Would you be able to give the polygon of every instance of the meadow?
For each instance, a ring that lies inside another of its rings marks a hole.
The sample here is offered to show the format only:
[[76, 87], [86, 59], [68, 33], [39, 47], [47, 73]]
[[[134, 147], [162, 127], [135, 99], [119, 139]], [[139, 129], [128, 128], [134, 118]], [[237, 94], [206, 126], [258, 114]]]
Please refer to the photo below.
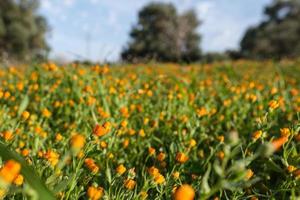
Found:
[[167, 199], [182, 200], [205, 199], [295, 199], [300, 196], [300, 113], [300, 63], [295, 61], [271, 62], [240, 61], [200, 65], [182, 66], [171, 64], [147, 64], [115, 66], [82, 66], [74, 64], [66, 66], [58, 66], [52, 63], [34, 64], [29, 66], [5, 67], [0, 68], [0, 166], [0, 198], [11, 199], [111, 199], [115, 200], [128, 199]]

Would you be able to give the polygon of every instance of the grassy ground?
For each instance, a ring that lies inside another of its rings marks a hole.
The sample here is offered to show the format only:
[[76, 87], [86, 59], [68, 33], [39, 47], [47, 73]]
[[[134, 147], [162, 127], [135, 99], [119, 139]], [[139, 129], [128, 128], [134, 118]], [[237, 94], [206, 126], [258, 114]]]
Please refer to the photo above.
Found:
[[300, 64], [293, 62], [285, 62], [279, 63], [242, 61], [234, 63], [220, 63], [212, 65], [179, 67], [171, 64], [161, 65], [157, 64], [149, 65], [121, 66], [112, 68], [95, 66], [91, 67], [69, 66], [59, 67], [53, 64], [48, 64], [26, 67], [21, 70], [16, 68], [0, 69], [0, 122], [2, 167], [0, 171], [0, 196], [12, 199], [36, 198], [51, 199], [52, 195], [60, 199], [172, 199], [188, 200], [195, 195], [195, 199], [290, 199], [300, 196], [300, 158], [298, 153], [300, 149], [300, 122], [299, 118], [300, 104]]

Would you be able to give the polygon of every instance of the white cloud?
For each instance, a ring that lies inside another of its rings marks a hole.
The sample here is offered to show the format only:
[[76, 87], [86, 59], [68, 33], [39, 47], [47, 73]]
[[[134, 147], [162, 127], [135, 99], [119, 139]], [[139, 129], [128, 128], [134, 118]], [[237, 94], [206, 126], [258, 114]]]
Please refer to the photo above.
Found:
[[75, 0], [63, 0], [64, 5], [68, 6], [68, 7], [72, 6], [75, 2]]
[[196, 10], [198, 14], [202, 17], [206, 18], [209, 17], [209, 13], [213, 10], [211, 9], [215, 9], [215, 5], [214, 2], [204, 1], [199, 3], [196, 6]]
[[42, 9], [49, 10], [52, 8], [52, 4], [50, 0], [43, 0], [42, 2], [41, 0], [41, 5]]

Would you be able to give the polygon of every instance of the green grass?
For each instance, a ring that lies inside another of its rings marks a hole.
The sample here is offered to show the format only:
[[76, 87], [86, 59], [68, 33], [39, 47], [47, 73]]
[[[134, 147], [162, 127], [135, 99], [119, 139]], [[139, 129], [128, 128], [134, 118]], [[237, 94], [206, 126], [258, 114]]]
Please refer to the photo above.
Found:
[[[10, 159], [18, 161], [22, 166], [21, 173], [24, 177], [24, 183], [17, 187], [12, 183], [6, 194], [8, 199], [21, 199], [35, 197], [41, 199], [51, 199], [53, 194], [59, 199], [88, 199], [87, 191], [90, 186], [103, 187], [102, 199], [142, 199], [141, 191], [147, 192], [148, 199], [171, 199], [175, 188], [185, 183], [190, 185], [194, 188], [196, 195], [195, 199], [212, 199], [216, 197], [223, 199], [296, 199], [300, 194], [300, 158], [298, 153], [300, 149], [300, 122], [299, 118], [300, 104], [300, 70], [299, 63], [290, 61], [281, 63], [240, 61], [233, 63], [221, 63], [210, 65], [177, 66], [172, 64], [141, 64], [136, 66], [96, 67], [42, 65], [30, 66], [16, 70], [3, 68], [0, 72], [0, 133], [2, 133], [0, 152], [3, 164]], [[289, 129], [288, 141], [274, 153], [271, 142], [281, 137], [283, 127]], [[72, 135], [82, 135], [86, 138], [84, 146], [81, 150], [71, 146]], [[93, 131], [96, 124], [102, 125], [108, 122], [112, 125], [103, 136], [96, 136]], [[148, 172], [153, 165], [165, 179], [160, 185], [156, 181], [157, 176]], [[86, 158], [91, 158], [99, 169], [95, 174], [86, 163]], [[136, 185], [131, 190], [125, 187], [124, 180], [135, 180]], [[126, 172], [120, 176], [116, 170], [121, 163], [126, 167]], [[178, 153], [182, 153], [188, 157], [187, 162], [179, 163]], [[271, 109], [269, 104], [273, 99], [279, 104], [279, 108]], [[30, 114], [29, 119], [23, 119], [21, 114], [27, 110]], [[255, 140], [252, 135], [257, 131], [262, 131], [262, 135]], [[12, 133], [12, 138], [4, 137], [7, 131]], [[150, 147], [155, 149], [155, 154], [149, 154]], [[165, 155], [164, 159], [157, 157], [161, 152]], [[50, 111], [51, 115], [47, 117], [44, 109]], [[174, 172], [179, 172], [179, 178], [174, 177]], [[290, 170], [293, 165], [294, 171]]]

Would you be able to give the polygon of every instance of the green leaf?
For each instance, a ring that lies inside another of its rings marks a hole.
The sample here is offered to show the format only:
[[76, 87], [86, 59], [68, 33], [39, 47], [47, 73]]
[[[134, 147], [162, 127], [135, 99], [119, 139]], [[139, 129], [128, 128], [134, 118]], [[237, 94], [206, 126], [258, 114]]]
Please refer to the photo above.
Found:
[[20, 116], [21, 115], [24, 110], [25, 112], [25, 110], [27, 107], [29, 103], [29, 97], [26, 95], [23, 99], [19, 107], [18, 112], [18, 116]]
[[211, 189], [208, 183], [208, 181], [211, 169], [211, 163], [210, 165], [209, 163], [208, 168], [206, 172], [203, 177], [201, 185], [201, 189], [205, 194], [209, 193]]

